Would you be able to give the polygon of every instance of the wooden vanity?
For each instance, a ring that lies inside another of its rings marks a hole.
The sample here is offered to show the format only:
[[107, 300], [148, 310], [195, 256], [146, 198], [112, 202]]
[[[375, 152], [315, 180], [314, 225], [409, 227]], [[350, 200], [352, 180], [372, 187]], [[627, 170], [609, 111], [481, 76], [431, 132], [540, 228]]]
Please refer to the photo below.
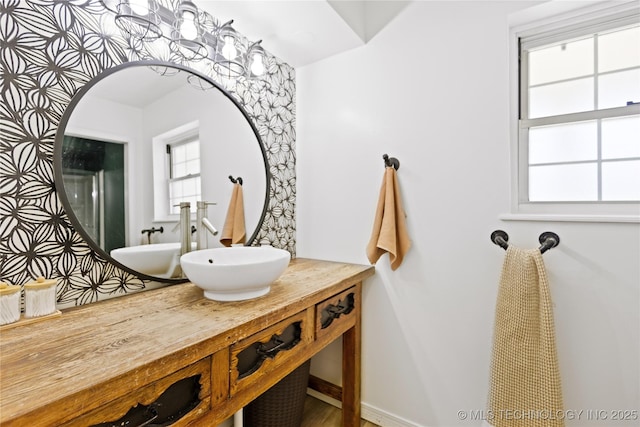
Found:
[[[205, 299], [202, 290], [189, 283], [144, 292], [66, 310], [61, 316], [36, 323], [4, 328], [0, 331], [0, 423], [3, 427], [18, 426], [88, 426], [118, 420], [136, 405], [150, 405], [170, 387], [182, 380], [193, 378], [198, 382], [197, 402], [172, 425], [216, 426], [253, 400], [338, 337], [343, 338], [343, 426], [360, 426], [361, 281], [374, 274], [374, 267], [296, 258], [266, 296], [242, 302], [218, 302]], [[240, 369], [240, 356], [248, 353], [257, 354], [258, 364]], [[279, 338], [292, 329], [295, 339], [285, 342]]]

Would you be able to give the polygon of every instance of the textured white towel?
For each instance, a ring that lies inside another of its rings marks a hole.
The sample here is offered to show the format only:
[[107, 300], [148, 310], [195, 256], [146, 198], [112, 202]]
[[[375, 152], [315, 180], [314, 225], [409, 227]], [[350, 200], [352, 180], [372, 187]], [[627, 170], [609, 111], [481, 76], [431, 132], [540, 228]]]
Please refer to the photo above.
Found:
[[557, 359], [552, 305], [546, 271], [539, 249], [522, 250], [510, 245], [505, 256], [497, 299], [488, 409], [489, 423], [496, 427], [557, 427], [564, 426], [561, 385]]

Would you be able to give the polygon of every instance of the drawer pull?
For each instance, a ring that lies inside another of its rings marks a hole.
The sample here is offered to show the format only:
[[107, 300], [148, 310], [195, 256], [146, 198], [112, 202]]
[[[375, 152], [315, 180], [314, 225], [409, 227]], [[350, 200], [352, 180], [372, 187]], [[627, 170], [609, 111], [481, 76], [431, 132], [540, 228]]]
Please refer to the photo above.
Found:
[[131, 408], [127, 414], [118, 420], [114, 421], [96, 424], [90, 427], [120, 427], [124, 426], [131, 427], [142, 427], [147, 426], [158, 419], [159, 415], [155, 407], [153, 406], [138, 405], [135, 407]]
[[281, 351], [289, 350], [296, 346], [301, 340], [301, 322], [294, 322], [286, 328], [280, 335], [274, 334], [268, 342], [256, 342], [251, 345], [237, 354], [238, 363], [237, 367], [239, 375], [238, 378], [241, 379], [246, 377], [257, 371], [267, 358], [272, 359]]
[[324, 329], [331, 325], [332, 322], [343, 314], [349, 314], [353, 310], [355, 306], [354, 301], [354, 293], [349, 293], [343, 300], [339, 300], [337, 305], [332, 304], [328, 304], [322, 311], [321, 325], [321, 329]]
[[[273, 335], [270, 341], [266, 344], [260, 343], [257, 348], [256, 352], [259, 356], [264, 357], [274, 358], [279, 351], [288, 343], [280, 339], [278, 335]], [[276, 344], [272, 347], [268, 348], [267, 344]]]
[[138, 427], [143, 427], [148, 425], [157, 419], [159, 416], [158, 412], [156, 411], [154, 407], [149, 407], [148, 409], [147, 407], [147, 412], [149, 412], [152, 416], [153, 417], [139, 425]]

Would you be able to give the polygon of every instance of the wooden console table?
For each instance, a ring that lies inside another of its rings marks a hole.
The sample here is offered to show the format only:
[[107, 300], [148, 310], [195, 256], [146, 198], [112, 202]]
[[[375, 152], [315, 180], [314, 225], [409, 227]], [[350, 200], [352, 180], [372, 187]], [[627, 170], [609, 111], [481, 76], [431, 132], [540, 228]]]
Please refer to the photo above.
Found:
[[[137, 405], [151, 405], [171, 387], [182, 380], [191, 379], [197, 383], [196, 403], [172, 425], [215, 426], [249, 403], [338, 337], [343, 338], [343, 427], [360, 426], [361, 295], [362, 281], [374, 273], [374, 267], [296, 258], [266, 296], [252, 300], [237, 302], [218, 302], [205, 299], [202, 290], [189, 283], [166, 287], [65, 310], [61, 316], [44, 321], [0, 330], [0, 423], [3, 427], [18, 426], [85, 426], [117, 421]], [[247, 354], [254, 359], [248, 368], [242, 358]], [[285, 334], [294, 338], [285, 343]]]

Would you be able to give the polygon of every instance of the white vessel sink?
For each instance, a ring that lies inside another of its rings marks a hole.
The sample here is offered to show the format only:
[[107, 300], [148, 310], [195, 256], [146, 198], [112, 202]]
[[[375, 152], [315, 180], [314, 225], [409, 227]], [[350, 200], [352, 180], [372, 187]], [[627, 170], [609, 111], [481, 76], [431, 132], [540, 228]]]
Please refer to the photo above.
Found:
[[[134, 270], [147, 275], [165, 278], [170, 278], [179, 274], [178, 266], [179, 268], [180, 246], [179, 242], [174, 243], [163, 243], [133, 246], [114, 249], [109, 253], [115, 260], [128, 267]], [[195, 249], [196, 244], [192, 242], [192, 249]]]
[[180, 261], [183, 272], [192, 283], [204, 290], [204, 296], [209, 299], [220, 301], [239, 301], [258, 297], [269, 293], [271, 284], [287, 269], [291, 256], [288, 251], [267, 246], [257, 247], [238, 246], [208, 249], [188, 253], [181, 256]]

